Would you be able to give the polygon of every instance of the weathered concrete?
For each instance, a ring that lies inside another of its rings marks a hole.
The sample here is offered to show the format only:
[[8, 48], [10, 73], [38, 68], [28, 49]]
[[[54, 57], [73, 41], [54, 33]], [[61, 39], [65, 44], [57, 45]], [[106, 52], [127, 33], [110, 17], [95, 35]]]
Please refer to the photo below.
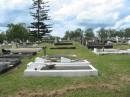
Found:
[[0, 62], [10, 62], [10, 64], [15, 66], [16, 65], [20, 63], [21, 63], [20, 59], [16, 58], [0, 58]]
[[0, 72], [2, 72], [8, 69], [13, 66], [12, 62], [0, 62]]
[[20, 64], [21, 60], [20, 62], [20, 59], [12, 58], [0, 58], [0, 72], [2, 72], [16, 66], [19, 64]]
[[9, 63], [0, 63], [0, 73], [9, 68]]

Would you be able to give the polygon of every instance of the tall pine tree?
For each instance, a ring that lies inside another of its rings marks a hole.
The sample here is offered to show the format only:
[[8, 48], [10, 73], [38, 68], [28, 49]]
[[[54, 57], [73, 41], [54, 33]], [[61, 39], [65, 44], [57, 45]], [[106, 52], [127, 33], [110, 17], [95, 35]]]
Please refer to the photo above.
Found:
[[50, 20], [48, 15], [48, 11], [50, 10], [46, 9], [50, 6], [47, 6], [47, 3], [49, 2], [45, 2], [42, 0], [33, 0], [33, 2], [31, 10], [31, 14], [34, 20], [35, 21], [31, 23], [32, 27], [31, 25], [32, 30], [30, 35], [37, 40], [43, 39], [41, 38], [47, 34], [45, 33], [50, 33], [51, 32], [50, 28], [52, 27], [50, 25], [46, 24], [48, 19], [49, 20]]

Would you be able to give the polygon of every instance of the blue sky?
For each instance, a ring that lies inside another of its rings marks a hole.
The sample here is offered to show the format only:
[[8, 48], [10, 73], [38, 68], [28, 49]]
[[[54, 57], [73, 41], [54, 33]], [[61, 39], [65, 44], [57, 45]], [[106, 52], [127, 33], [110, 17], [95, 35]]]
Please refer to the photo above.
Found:
[[[58, 36], [63, 36], [65, 31], [68, 30], [73, 30], [77, 28], [81, 28], [83, 29], [91, 27], [91, 28], [95, 29], [95, 30], [100, 28], [101, 27], [110, 28], [121, 29], [125, 28], [130, 27], [130, 0], [46, 0], [44, 1], [49, 1], [50, 6], [50, 10], [49, 15], [50, 15], [52, 19], [51, 23], [53, 23], [53, 30], [52, 34]], [[28, 24], [31, 23], [32, 19], [32, 18], [29, 13], [30, 12], [29, 8], [31, 7], [32, 1], [33, 0], [0, 0], [0, 24], [1, 28], [9, 23], [15, 23], [24, 22]]]

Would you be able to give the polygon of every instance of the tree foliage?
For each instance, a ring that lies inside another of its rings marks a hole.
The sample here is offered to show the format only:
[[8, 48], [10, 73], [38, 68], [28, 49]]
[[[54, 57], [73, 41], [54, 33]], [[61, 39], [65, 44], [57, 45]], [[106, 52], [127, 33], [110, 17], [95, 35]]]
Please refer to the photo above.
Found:
[[124, 37], [126, 38], [130, 38], [130, 28], [128, 28], [124, 30]]
[[36, 38], [36, 40], [42, 39], [42, 36], [45, 36], [46, 33], [50, 33], [52, 31], [48, 29], [51, 28], [50, 25], [46, 24], [46, 21], [49, 20], [50, 20], [48, 15], [48, 11], [50, 10], [47, 9], [48, 5], [47, 7], [47, 2], [45, 2], [42, 0], [33, 0], [33, 4], [31, 10], [31, 14], [34, 20], [35, 21], [31, 23], [32, 26], [31, 27], [33, 30], [30, 35], [35, 38]]
[[94, 38], [95, 36], [92, 29], [90, 28], [88, 29], [86, 29], [84, 33], [84, 35], [86, 40], [90, 40]]
[[112, 40], [114, 38], [119, 37], [124, 39], [125, 37], [125, 39], [130, 38], [130, 28], [122, 29], [123, 30], [108, 29], [102, 28], [96, 32], [97, 34], [97, 36], [95, 36], [94, 31], [93, 33], [93, 29], [89, 28], [84, 31], [79, 28], [78, 29], [71, 31], [66, 31], [64, 38], [64, 39], [75, 40], [80, 40], [83, 35], [84, 39], [89, 40], [93, 40], [93, 38], [97, 37], [97, 38], [103, 42], [106, 42], [108, 40]]
[[98, 36], [101, 41], [105, 42], [108, 38], [108, 32], [103, 28], [102, 28], [97, 32], [98, 34]]
[[64, 39], [73, 40], [80, 40], [80, 39], [83, 35], [83, 31], [79, 28], [73, 31], [66, 31], [64, 38]]
[[22, 41], [26, 41], [28, 38], [28, 30], [25, 24], [21, 23], [17, 24], [8, 24], [8, 30], [6, 31], [7, 39], [10, 41], [16, 41], [17, 42]]
[[6, 35], [3, 31], [1, 34], [0, 32], [0, 43], [1, 43], [5, 42], [3, 41], [7, 39]]

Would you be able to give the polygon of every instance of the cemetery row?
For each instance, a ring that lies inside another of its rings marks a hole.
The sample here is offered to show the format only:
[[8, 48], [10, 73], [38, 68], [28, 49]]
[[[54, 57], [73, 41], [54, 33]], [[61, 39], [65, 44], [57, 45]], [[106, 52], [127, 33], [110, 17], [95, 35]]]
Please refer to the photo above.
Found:
[[[2, 55], [0, 57], [0, 71], [1, 73], [6, 71], [20, 64], [21, 62], [21, 58], [26, 56], [30, 57], [35, 55], [40, 51], [43, 49], [44, 49], [44, 56], [40, 58], [36, 58], [35, 61], [36, 62], [31, 62], [27, 64], [27, 67], [25, 71], [24, 70], [24, 75], [27, 76], [62, 76], [66, 77], [77, 76], [88, 76], [93, 75], [97, 76], [98, 75], [98, 71], [91, 65], [91, 63], [86, 60], [79, 60], [73, 57], [73, 58], [69, 56], [59, 55], [50, 56], [46, 55], [46, 47], [40, 48], [36, 48], [26, 46], [26, 48], [24, 45], [24, 48], [18, 48], [15, 43], [15, 47], [13, 44], [12, 47], [12, 48], [7, 49], [2, 49]], [[73, 44], [73, 42], [69, 41], [55, 41], [53, 45], [57, 47], [57, 49], [71, 49], [76, 48]], [[50, 49], [52, 49], [51, 47]]]

